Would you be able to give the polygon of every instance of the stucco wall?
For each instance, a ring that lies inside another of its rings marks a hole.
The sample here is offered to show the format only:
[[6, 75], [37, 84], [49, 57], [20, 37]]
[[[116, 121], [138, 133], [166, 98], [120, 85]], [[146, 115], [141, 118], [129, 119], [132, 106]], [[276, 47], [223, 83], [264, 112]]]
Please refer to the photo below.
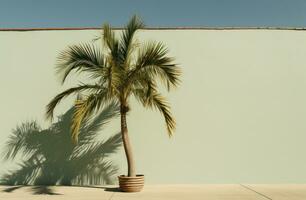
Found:
[[[168, 95], [178, 126], [174, 137], [169, 139], [166, 133], [164, 123], [158, 112], [145, 111], [133, 101], [128, 121], [128, 125], [137, 163], [137, 171], [146, 175], [147, 183], [156, 183], [306, 183], [306, 162], [305, 158], [306, 144], [306, 31], [282, 30], [143, 30], [138, 35], [140, 42], [149, 39], [163, 42], [170, 48], [170, 54], [175, 57], [183, 69], [182, 84], [178, 89]], [[52, 97], [76, 81], [61, 86], [55, 74], [55, 64], [58, 53], [68, 45], [91, 40], [101, 33], [96, 30], [56, 31], [0, 32], [0, 151], [12, 129], [22, 122], [36, 118], [45, 128], [51, 123], [44, 120], [45, 107]], [[121, 171], [125, 172], [126, 167], [123, 151], [120, 151], [113, 159], [122, 166]], [[119, 121], [115, 120], [101, 134], [110, 134], [119, 130]], [[57, 109], [56, 114], [62, 113], [72, 104], [72, 99], [68, 99]], [[0, 174], [12, 167], [12, 164], [1, 162]]]

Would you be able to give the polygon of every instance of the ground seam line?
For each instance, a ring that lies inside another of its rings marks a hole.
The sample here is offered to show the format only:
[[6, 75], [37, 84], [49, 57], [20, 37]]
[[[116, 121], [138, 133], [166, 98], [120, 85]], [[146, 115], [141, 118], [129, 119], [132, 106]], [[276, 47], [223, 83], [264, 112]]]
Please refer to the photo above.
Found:
[[265, 198], [270, 200], [274, 200], [273, 199], [267, 196], [266, 195], [256, 191], [256, 190], [253, 189], [242, 184], [239, 185], [241, 186], [248, 190], [252, 191], [257, 194], [260, 195]]
[[109, 199], [109, 200], [113, 200], [112, 199], [115, 194], [115, 192], [113, 192]]

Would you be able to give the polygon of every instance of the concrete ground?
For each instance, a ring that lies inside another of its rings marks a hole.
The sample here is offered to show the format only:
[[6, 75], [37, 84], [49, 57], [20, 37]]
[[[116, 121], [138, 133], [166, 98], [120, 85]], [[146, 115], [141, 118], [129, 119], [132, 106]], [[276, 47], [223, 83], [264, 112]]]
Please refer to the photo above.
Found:
[[79, 187], [53, 186], [49, 187], [37, 186], [0, 186], [0, 200], [47, 200], [51, 199], [62, 200], [131, 200], [135, 199], [148, 200], [186, 200], [265, 200], [306, 200], [306, 185], [280, 185], [250, 184], [228, 184], [226, 185], [146, 185], [143, 191], [139, 193], [121, 193], [114, 186], [98, 187]]

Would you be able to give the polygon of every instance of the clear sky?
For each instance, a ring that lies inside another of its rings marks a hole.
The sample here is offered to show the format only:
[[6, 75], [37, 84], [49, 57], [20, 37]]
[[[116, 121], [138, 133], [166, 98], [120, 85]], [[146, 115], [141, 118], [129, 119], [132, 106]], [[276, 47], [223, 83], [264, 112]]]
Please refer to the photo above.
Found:
[[149, 0], [66, 0], [0, 0], [0, 28], [63, 27], [99, 27], [106, 21], [117, 27], [125, 24], [130, 16], [136, 13], [142, 16], [148, 26], [153, 27], [176, 27], [180, 26], [189, 27], [199, 26], [220, 27], [264, 27], [268, 26], [277, 27], [306, 27], [306, 0]]

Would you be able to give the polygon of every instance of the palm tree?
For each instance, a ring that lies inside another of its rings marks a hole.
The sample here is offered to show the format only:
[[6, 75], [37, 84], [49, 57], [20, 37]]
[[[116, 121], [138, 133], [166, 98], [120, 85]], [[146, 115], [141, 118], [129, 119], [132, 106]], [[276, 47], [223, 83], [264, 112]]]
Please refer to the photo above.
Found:
[[158, 85], [163, 84], [169, 92], [169, 90], [178, 86], [179, 82], [180, 71], [173, 58], [167, 56], [168, 51], [164, 44], [152, 41], [141, 44], [136, 41], [135, 34], [138, 30], [144, 28], [144, 24], [138, 16], [133, 16], [119, 36], [115, 32], [108, 23], [104, 25], [101, 37], [103, 49], [92, 43], [84, 43], [70, 46], [60, 54], [58, 60], [57, 71], [62, 77], [62, 83], [64, 83], [67, 77], [73, 72], [85, 74], [90, 77], [90, 83], [86, 84], [83, 83], [67, 90], [55, 96], [47, 106], [46, 117], [52, 119], [54, 109], [60, 102], [64, 98], [70, 95], [74, 95], [83, 94], [84, 98], [75, 102], [76, 109], [73, 118], [73, 122], [71, 127], [72, 139], [77, 142], [81, 123], [99, 110], [104, 106], [112, 102], [120, 103], [121, 127], [121, 133], [128, 166], [128, 177], [136, 177], [133, 155], [128, 135], [128, 130], [126, 120], [126, 116], [130, 109], [129, 102], [132, 95], [146, 108], [158, 109], [164, 117], [169, 136], [172, 135], [175, 129], [175, 121], [170, 111], [169, 104], [158, 90]]
[[76, 146], [71, 141], [70, 130], [71, 120], [74, 112], [74, 108], [69, 109], [66, 113], [59, 117], [58, 121], [54, 123], [48, 128], [42, 129], [36, 121], [25, 122], [15, 128], [9, 138], [4, 149], [3, 153], [5, 160], [12, 160], [17, 157], [22, 157], [22, 159], [18, 164], [18, 169], [9, 171], [0, 178], [0, 184], [11, 185], [84, 185], [111, 184], [115, 182], [115, 176], [118, 171], [118, 167], [111, 162], [108, 157], [117, 151], [122, 144], [121, 133], [118, 133], [106, 140], [98, 140], [97, 135], [107, 122], [119, 115], [119, 109], [118, 105], [111, 104], [105, 108], [95, 117], [80, 127], [79, 142]]

